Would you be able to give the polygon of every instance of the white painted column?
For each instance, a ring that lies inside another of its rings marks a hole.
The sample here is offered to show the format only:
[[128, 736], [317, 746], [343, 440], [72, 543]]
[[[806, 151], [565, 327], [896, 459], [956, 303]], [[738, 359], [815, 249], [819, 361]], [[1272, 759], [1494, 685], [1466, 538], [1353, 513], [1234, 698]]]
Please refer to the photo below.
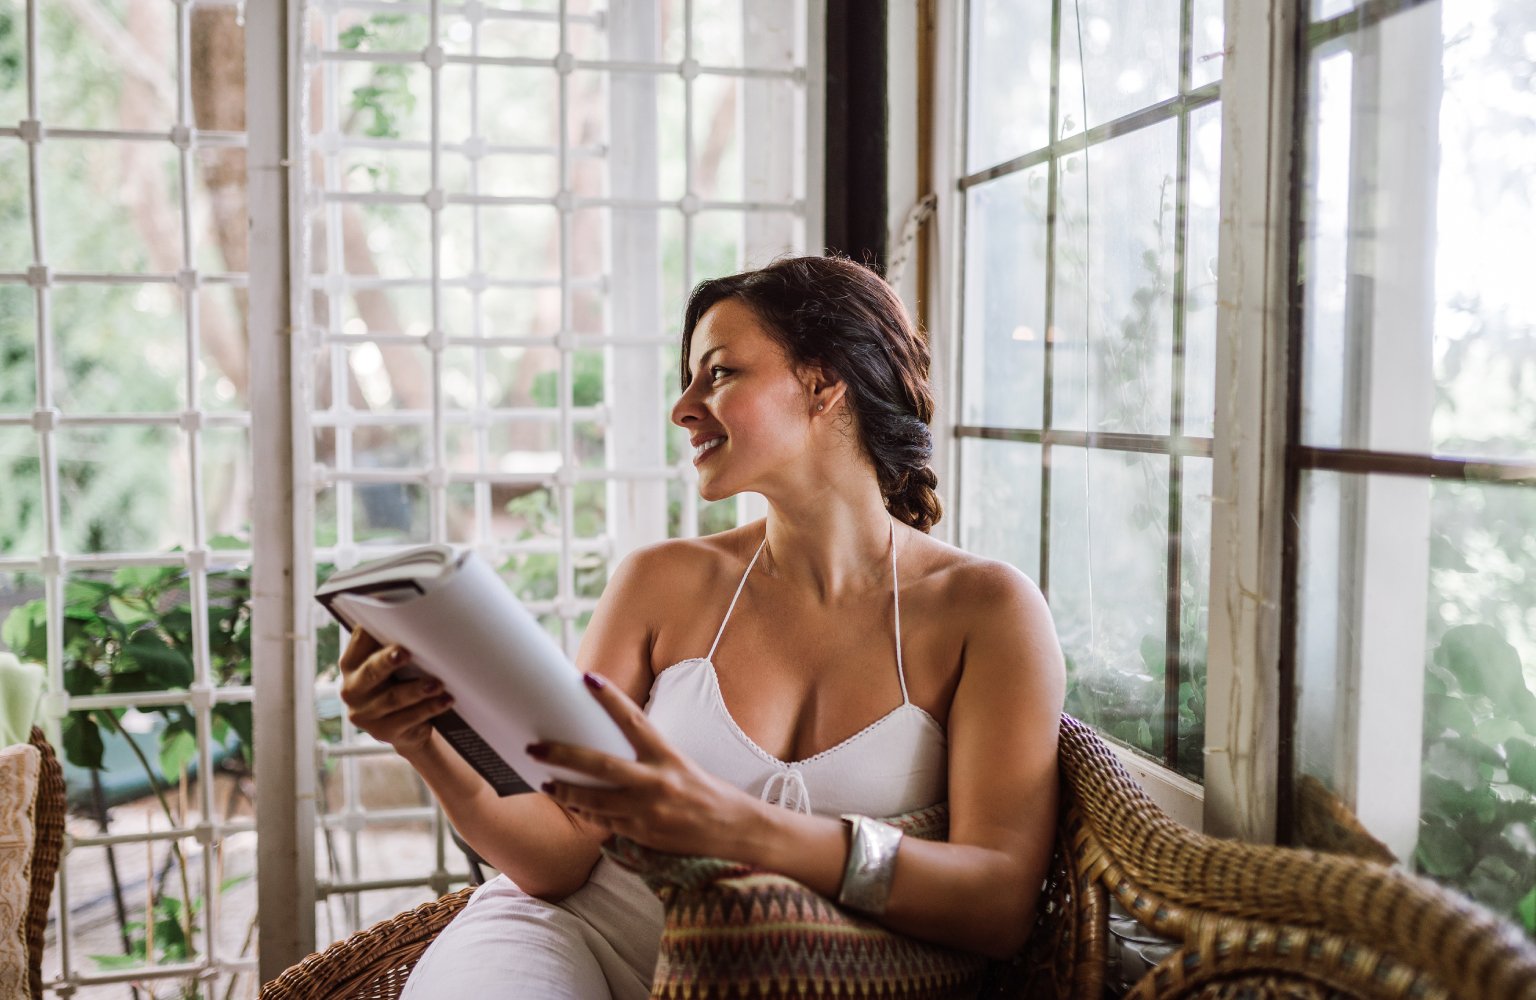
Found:
[[307, 504], [296, 504], [295, 453], [303, 454], [302, 398], [295, 393], [293, 333], [302, 328], [301, 302], [290, 279], [292, 263], [301, 258], [296, 234], [301, 216], [296, 103], [301, 16], [299, 0], [248, 5], [246, 12], [246, 44], [250, 277], [249, 316], [253, 467], [261, 470], [253, 500], [252, 575], [255, 766], [259, 775], [256, 807], [260, 822], [256, 859], [261, 981], [269, 980], [313, 950], [315, 942], [314, 837], [315, 791], [312, 653], [299, 608], [308, 606], [307, 582], [313, 578], [309, 549]]
[[1279, 610], [1281, 593], [1289, 285], [1291, 149], [1294, 97], [1296, 4], [1281, 0], [1227, 0], [1222, 113], [1221, 256], [1218, 275], [1218, 334], [1214, 438], [1208, 667], [1205, 832], [1260, 843], [1274, 841], [1277, 801]]
[[[611, 418], [606, 429], [607, 465], [611, 468], [658, 468], [664, 465], [667, 407], [661, 351], [653, 345], [611, 347], [605, 370], [605, 397]], [[658, 217], [652, 208], [611, 208], [609, 259], [605, 268], [610, 284], [608, 315], [615, 338], [657, 336], [660, 331], [662, 282]], [[656, 76], [649, 73], [612, 73], [609, 83], [610, 148], [608, 173], [611, 197], [651, 201], [658, 197], [657, 100]], [[667, 487], [660, 479], [613, 479], [607, 485], [608, 522], [615, 563], [634, 548], [665, 539], [667, 532]], [[617, 62], [653, 63], [658, 61], [658, 0], [628, 0], [612, 5], [608, 17], [610, 51]]]

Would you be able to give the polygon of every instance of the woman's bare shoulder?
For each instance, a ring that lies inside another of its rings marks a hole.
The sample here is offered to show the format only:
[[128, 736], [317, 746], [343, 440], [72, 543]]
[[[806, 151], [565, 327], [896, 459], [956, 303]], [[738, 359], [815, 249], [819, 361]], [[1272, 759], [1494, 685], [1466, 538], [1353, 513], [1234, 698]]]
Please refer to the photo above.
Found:
[[688, 601], [698, 591], [708, 591], [717, 587], [723, 579], [738, 577], [763, 537], [763, 526], [761, 521], [709, 535], [685, 539], [670, 539], [638, 548], [625, 558], [612, 583], [627, 590], [632, 589], [653, 601], [664, 600], [671, 594]]
[[1044, 601], [1035, 582], [1011, 564], [972, 553], [930, 536], [917, 535], [920, 555], [919, 570], [923, 578], [945, 602], [955, 602], [963, 608], [994, 607], [1000, 602], [1011, 605]]

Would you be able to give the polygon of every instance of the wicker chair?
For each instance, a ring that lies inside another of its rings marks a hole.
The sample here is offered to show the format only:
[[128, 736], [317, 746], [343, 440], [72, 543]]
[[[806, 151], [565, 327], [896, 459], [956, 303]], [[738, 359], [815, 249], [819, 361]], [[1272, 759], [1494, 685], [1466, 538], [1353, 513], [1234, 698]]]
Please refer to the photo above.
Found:
[[[1085, 725], [1064, 717], [1060, 745], [1063, 792], [1056, 850], [1030, 944], [1016, 961], [993, 967], [981, 995], [988, 998], [1101, 998], [1110, 984], [1108, 916], [1112, 897], [1142, 924], [1175, 943], [1178, 948], [1125, 994], [1133, 998], [1378, 998], [1429, 1000], [1461, 995], [1486, 1000], [1536, 1000], [1536, 947], [1515, 928], [1458, 896], [1425, 880], [1369, 860], [1223, 841], [1193, 833], [1168, 818], [1130, 777], [1111, 750]], [[262, 1000], [333, 1000], [394, 997], [430, 939], [465, 905], [468, 888], [377, 925], [304, 960], [264, 987]]]
[[33, 727], [30, 742], [41, 754], [34, 818], [34, 841], [30, 880], [30, 893], [25, 928], [29, 964], [28, 968], [29, 986], [33, 1000], [42, 1000], [41, 967], [51, 894], [62, 851], [66, 806], [65, 788], [61, 765], [41, 729]]

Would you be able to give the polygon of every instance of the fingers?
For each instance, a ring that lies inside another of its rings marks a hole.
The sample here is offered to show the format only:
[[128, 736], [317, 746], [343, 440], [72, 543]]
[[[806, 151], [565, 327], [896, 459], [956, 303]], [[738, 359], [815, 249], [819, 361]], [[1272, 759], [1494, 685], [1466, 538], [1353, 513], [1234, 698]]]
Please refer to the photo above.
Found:
[[380, 646], [349, 672], [344, 669], [341, 697], [349, 706], [357, 706], [371, 699], [381, 689], [397, 683], [393, 675], [401, 668], [410, 664], [410, 654], [398, 645]]
[[553, 766], [587, 775], [609, 786], [638, 786], [654, 781], [655, 769], [648, 765], [619, 758], [594, 750], [561, 743], [534, 743], [525, 748], [530, 757]]
[[381, 647], [381, 642], [364, 630], [359, 629], [352, 632], [351, 638], [347, 647], [340, 657], [338, 665], [344, 675], [355, 669], [366, 659]]
[[672, 756], [672, 748], [650, 722], [640, 707], [623, 691], [598, 674], [589, 672], [584, 675], [584, 681], [593, 695], [618, 725], [621, 731], [641, 759], [664, 759]]
[[361, 725], [383, 720], [399, 711], [414, 708], [424, 703], [444, 701], [451, 704], [451, 697], [444, 692], [441, 683], [434, 678], [423, 678], [415, 680], [396, 682], [380, 689], [376, 689], [369, 696], [358, 696], [355, 692], [349, 700], [344, 689], [343, 697], [350, 709], [349, 717], [354, 724]]

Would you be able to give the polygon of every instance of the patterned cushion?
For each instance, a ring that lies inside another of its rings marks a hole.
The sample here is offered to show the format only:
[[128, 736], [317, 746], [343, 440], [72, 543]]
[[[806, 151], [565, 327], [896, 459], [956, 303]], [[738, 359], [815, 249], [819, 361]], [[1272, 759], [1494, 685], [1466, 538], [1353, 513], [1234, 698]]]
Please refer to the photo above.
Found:
[[[676, 856], [650, 850], [618, 837], [605, 848], [610, 857], [640, 874], [665, 905], [665, 923], [652, 992], [652, 1000], [777, 1000], [781, 998], [902, 998], [906, 1000], [937, 1000], [974, 995], [985, 962], [981, 957], [919, 942], [844, 909], [792, 879], [721, 859]], [[939, 840], [948, 836], [948, 810], [943, 804], [887, 820], [911, 836]]]
[[24, 743], [0, 749], [0, 1000], [14, 1000], [30, 997], [26, 928], [30, 893], [30, 865], [33, 847], [33, 815], [39, 772], [40, 757], [36, 748]]

